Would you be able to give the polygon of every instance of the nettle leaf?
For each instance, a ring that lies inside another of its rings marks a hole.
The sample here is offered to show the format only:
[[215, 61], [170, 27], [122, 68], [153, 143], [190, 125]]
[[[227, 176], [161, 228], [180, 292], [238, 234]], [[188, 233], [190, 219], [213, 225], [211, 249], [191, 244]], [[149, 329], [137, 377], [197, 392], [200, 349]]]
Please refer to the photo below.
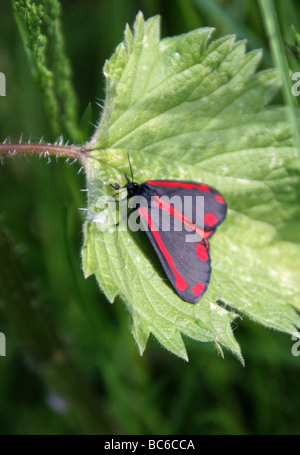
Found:
[[[106, 100], [100, 121], [94, 136], [88, 145], [92, 157], [86, 170], [88, 178], [88, 215], [85, 224], [85, 241], [83, 249], [83, 263], [85, 275], [95, 274], [101, 288], [112, 303], [118, 295], [124, 300], [132, 316], [132, 332], [142, 354], [151, 332], [166, 349], [187, 360], [182, 334], [200, 341], [212, 341], [222, 354], [222, 347], [232, 350], [242, 361], [240, 348], [233, 335], [231, 323], [240, 313], [266, 326], [288, 333], [295, 333], [300, 320], [294, 308], [300, 310], [300, 232], [298, 225], [300, 214], [299, 194], [300, 186], [299, 170], [296, 166], [297, 156], [283, 107], [266, 106], [280, 86], [276, 70], [255, 72], [261, 56], [261, 51], [245, 52], [245, 41], [236, 42], [234, 36], [227, 36], [211, 42], [212, 28], [201, 28], [182, 35], [160, 40], [159, 16], [145, 21], [139, 12], [132, 32], [127, 26], [124, 39], [104, 68], [106, 83]], [[153, 249], [144, 232], [128, 232], [122, 228], [103, 230], [105, 216], [116, 207], [112, 202], [103, 208], [102, 197], [107, 196], [111, 199], [113, 193], [109, 183], [125, 184], [124, 172], [130, 173], [127, 155], [129, 150], [135, 181], [141, 183], [149, 179], [171, 179], [192, 180], [214, 186], [225, 196], [229, 209], [228, 216], [211, 240], [212, 276], [208, 291], [200, 302], [194, 305], [181, 300], [170, 286]]]

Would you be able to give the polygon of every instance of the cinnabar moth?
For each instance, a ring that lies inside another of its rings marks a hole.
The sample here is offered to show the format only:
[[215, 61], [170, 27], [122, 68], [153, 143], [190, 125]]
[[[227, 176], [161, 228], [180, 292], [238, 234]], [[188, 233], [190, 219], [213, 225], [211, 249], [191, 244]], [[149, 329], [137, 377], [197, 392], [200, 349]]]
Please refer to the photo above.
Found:
[[[126, 174], [127, 183], [123, 188], [127, 188], [127, 198], [130, 199], [140, 195], [145, 199], [146, 203], [137, 202], [133, 210], [138, 210], [141, 221], [169, 280], [180, 297], [188, 302], [195, 303], [201, 299], [206, 291], [210, 280], [211, 270], [210, 250], [208, 238], [214, 234], [217, 226], [223, 222], [226, 216], [227, 206], [223, 197], [218, 191], [209, 185], [187, 181], [161, 180], [149, 181], [139, 184], [128, 178]], [[157, 218], [163, 211], [168, 212], [170, 217], [178, 220], [198, 237], [197, 241], [187, 242], [186, 237], [187, 233], [186, 229], [176, 230], [175, 223], [171, 223], [169, 230], [162, 230], [161, 217]], [[171, 198], [175, 195], [183, 200], [185, 196], [189, 196], [192, 203], [192, 218], [187, 218], [183, 212], [177, 210], [172, 205], [165, 202], [164, 197]], [[204, 196], [204, 221], [202, 230], [195, 222], [197, 196]], [[116, 189], [120, 189], [120, 185], [112, 186]], [[153, 219], [154, 206], [156, 215]]]

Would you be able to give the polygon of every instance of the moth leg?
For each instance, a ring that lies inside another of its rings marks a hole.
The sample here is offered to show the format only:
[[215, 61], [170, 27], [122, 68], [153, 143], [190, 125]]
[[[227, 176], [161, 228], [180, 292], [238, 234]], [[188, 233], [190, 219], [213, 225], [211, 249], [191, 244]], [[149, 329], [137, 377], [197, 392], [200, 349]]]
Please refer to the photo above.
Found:
[[113, 226], [118, 226], [123, 220], [129, 216], [129, 214], [133, 212], [136, 208], [130, 208], [124, 216], [120, 219], [118, 223], [117, 223]]
[[114, 189], [119, 190], [121, 187], [117, 182], [115, 185], [111, 184], [109, 185]]

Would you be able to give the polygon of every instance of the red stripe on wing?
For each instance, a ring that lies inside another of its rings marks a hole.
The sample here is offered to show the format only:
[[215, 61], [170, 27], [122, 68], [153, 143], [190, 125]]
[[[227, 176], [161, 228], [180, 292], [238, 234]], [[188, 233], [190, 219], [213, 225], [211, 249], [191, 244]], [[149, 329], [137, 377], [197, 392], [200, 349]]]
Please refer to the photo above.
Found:
[[205, 239], [211, 235], [211, 231], [205, 231], [201, 229], [196, 225], [187, 217], [186, 217], [172, 206], [156, 195], [154, 195], [156, 201], [151, 202], [157, 206], [164, 210], [173, 216], [178, 219], [184, 224], [193, 230], [203, 239]]
[[163, 242], [156, 226], [148, 212], [147, 208], [143, 207], [139, 207], [138, 210], [139, 214], [147, 223], [160, 249], [170, 268], [174, 274], [176, 279], [175, 285], [178, 290], [182, 292], [189, 286], [179, 273], [175, 267], [173, 261], [172, 257], [166, 248]]
[[147, 181], [146, 183], [150, 185], [154, 185], [168, 187], [173, 187], [189, 189], [196, 189], [211, 193], [211, 190], [206, 185], [202, 184], [196, 185], [198, 184], [193, 184], [180, 182], [176, 182], [158, 181]]

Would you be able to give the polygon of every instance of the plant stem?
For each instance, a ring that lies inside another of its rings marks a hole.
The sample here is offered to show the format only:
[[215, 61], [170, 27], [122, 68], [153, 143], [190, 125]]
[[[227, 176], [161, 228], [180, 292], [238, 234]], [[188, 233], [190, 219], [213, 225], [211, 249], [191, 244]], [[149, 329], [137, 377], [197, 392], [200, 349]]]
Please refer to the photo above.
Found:
[[43, 0], [39, 2], [28, 0], [19, 1], [13, 0], [12, 3], [15, 19], [21, 35], [27, 53], [29, 58], [31, 70], [39, 91], [42, 102], [54, 137], [63, 132], [74, 140], [78, 140], [80, 133], [78, 123], [77, 109], [78, 103], [76, 94], [71, 79], [71, 66], [65, 52], [65, 48], [64, 37], [62, 32], [61, 15], [61, 3], [57, 0]]
[[88, 151], [84, 147], [80, 147], [72, 145], [68, 146], [66, 145], [46, 144], [42, 144], [19, 143], [15, 144], [0, 144], [0, 157], [5, 155], [26, 154], [37, 154], [46, 157], [50, 156], [63, 157], [75, 159], [79, 159], [80, 161], [85, 162], [88, 157]]
[[269, 38], [271, 50], [274, 58], [275, 64], [277, 67], [283, 83], [283, 94], [285, 102], [287, 106], [287, 114], [288, 118], [294, 138], [296, 147], [298, 148], [298, 153], [300, 157], [300, 134], [298, 116], [298, 109], [297, 104], [292, 94], [291, 88], [291, 79], [289, 73], [289, 69], [284, 49], [283, 43], [275, 9], [274, 4], [272, 0], [259, 0], [259, 3], [266, 29]]

